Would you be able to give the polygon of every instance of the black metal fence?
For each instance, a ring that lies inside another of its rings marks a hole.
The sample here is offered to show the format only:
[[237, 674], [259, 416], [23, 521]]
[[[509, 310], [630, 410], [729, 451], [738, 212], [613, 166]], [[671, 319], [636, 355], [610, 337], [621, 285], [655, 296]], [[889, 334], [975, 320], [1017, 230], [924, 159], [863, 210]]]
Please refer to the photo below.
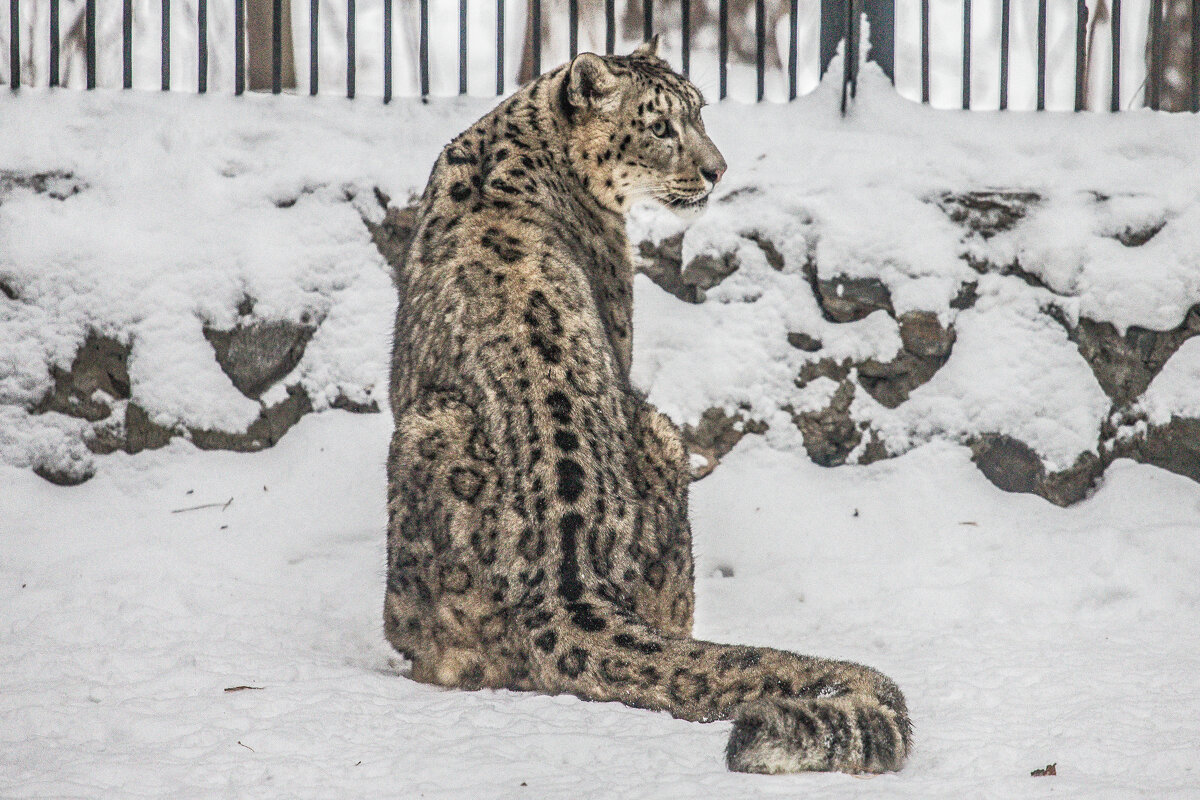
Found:
[[[793, 100], [800, 92], [800, 66], [823, 77], [841, 44], [847, 53], [842, 76], [844, 97], [856, 93], [862, 21], [869, 23], [869, 60], [877, 63], [901, 91], [923, 102], [948, 106], [946, 86], [953, 82], [963, 108], [1009, 108], [1013, 94], [1014, 26], [1018, 11], [1023, 20], [1036, 14], [1036, 35], [1022, 37], [1022, 58], [1032, 54], [1037, 64], [1021, 85], [1022, 97], [1034, 94], [1033, 108], [1046, 110], [1050, 55], [1054, 50], [1056, 81], [1062, 81], [1065, 46], [1073, 53], [1074, 104], [1054, 103], [1055, 107], [1121, 109], [1130, 93], [1131, 60], [1145, 70], [1140, 92], [1146, 106], [1159, 108], [1166, 93], [1183, 91], [1182, 108], [1200, 112], [1200, 0], [1123, 0], [1091, 0], [657, 0], [583, 0], [566, 0], [565, 15], [552, 0], [506, 0], [520, 4], [526, 28], [520, 75], [526, 79], [543, 71], [544, 41], [552, 15], [556, 29], [565, 25], [569, 57], [579, 52], [581, 18], [603, 15], [604, 49], [610, 54], [640, 23], [640, 39], [669, 26], [676, 49], [671, 57], [685, 75], [692, 73], [697, 47], [715, 49], [717, 97], [729, 95], [731, 62], [747, 75], [753, 69], [755, 100], [766, 100], [768, 72], [784, 89], [775, 98]], [[233, 92], [238, 95], [250, 89], [279, 93], [291, 88], [284, 74], [297, 69], [291, 50], [291, 17], [286, 0], [219, 0], [224, 16], [232, 2]], [[516, 85], [507, 62], [505, 20], [513, 15], [505, 0], [457, 0], [457, 93], [468, 94], [471, 56], [494, 49], [496, 95]], [[8, 0], [8, 55], [8, 82], [13, 90], [32, 82], [21, 75], [36, 49], [22, 42], [22, 8], [48, 11], [45, 86], [62, 86], [63, 0]], [[416, 17], [415, 92], [423, 97], [431, 94], [430, 0], [383, 0], [380, 29], [363, 32], [382, 40], [381, 88], [385, 103], [393, 97], [395, 4]], [[97, 4], [117, 0], [86, 0], [71, 2], [71, 32], [83, 56], [83, 83], [89, 90], [98, 86]], [[195, 47], [196, 91], [208, 92], [210, 73], [209, 0], [187, 0], [195, 23], [179, 46]], [[316, 95], [320, 90], [322, 41], [322, 0], [308, 0], [307, 86], [298, 75], [294, 89]], [[347, 97], [357, 95], [359, 26], [355, 0], [344, 1], [344, 84]], [[179, 88], [172, 80], [172, 0], [158, 0], [159, 68], [161, 89]], [[121, 87], [134, 87], [135, 0], [121, 0]], [[470, 11], [495, 3], [494, 35], [479, 45], [480, 25], [470, 25]], [[269, 42], [247, 37], [247, 3], [270, 19]], [[247, 59], [269, 57], [270, 83], [252, 86], [247, 83]], [[1073, 36], [1051, 36], [1050, 18], [1061, 30], [1065, 13], [1073, 16]], [[1137, 10], [1133, 20], [1145, 29], [1144, 40], [1129, 44], [1130, 6]], [[816, 19], [819, 32], [814, 38], [800, 36], [800, 19]], [[987, 55], [981, 54], [979, 23], [984, 17]], [[903, 68], [915, 53], [919, 75]], [[897, 13], [910, 22], [915, 15], [919, 24], [897, 26]], [[1183, 69], [1183, 83], [1165, 78]], [[957, 44], [952, 42], [953, 26], [960, 30]], [[1178, 98], [1167, 105], [1180, 110]]]

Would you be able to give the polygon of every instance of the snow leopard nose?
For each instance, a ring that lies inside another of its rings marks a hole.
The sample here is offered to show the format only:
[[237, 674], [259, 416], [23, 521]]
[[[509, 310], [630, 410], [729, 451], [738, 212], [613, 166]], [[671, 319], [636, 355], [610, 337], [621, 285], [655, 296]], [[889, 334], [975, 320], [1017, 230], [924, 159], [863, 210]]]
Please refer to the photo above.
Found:
[[702, 177], [714, 186], [721, 178], [725, 172], [727, 167], [726, 161], [717, 149], [710, 142], [709, 145], [710, 152], [704, 155], [708, 157], [703, 158], [699, 170]]

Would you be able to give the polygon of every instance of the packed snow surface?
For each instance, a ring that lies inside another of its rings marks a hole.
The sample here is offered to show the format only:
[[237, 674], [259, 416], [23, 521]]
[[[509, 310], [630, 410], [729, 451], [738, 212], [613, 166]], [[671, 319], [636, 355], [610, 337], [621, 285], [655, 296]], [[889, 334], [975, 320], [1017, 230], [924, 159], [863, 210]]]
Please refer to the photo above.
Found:
[[[984, 429], [1013, 434], [1060, 467], [1092, 444], [1109, 404], [1047, 306], [1125, 327], [1174, 328], [1200, 297], [1200, 129], [1191, 115], [1007, 115], [935, 112], [906, 104], [865, 73], [862, 104], [842, 120], [831, 85], [788, 107], [713, 105], [705, 117], [731, 168], [714, 205], [685, 235], [683, 256], [737, 252], [740, 268], [693, 306], [638, 278], [634, 382], [679, 422], [695, 421], [707, 407], [743, 405], [772, 424], [765, 437], [747, 437], [692, 493], [700, 636], [862, 661], [890, 674], [908, 695], [918, 746], [902, 773], [864, 780], [842, 775], [751, 777], [725, 773], [721, 755], [729, 724], [696, 725], [621, 706], [503, 692], [454, 693], [414, 683], [381, 636], [387, 415], [309, 415], [273, 449], [250, 455], [199, 452], [182, 439], [159, 451], [96, 458], [96, 477], [69, 490], [34, 477], [28, 465], [65, 445], [72, 418], [26, 410], [51, 386], [49, 364], [66, 367], [90, 329], [129, 343], [132, 397], [159, 419], [243, 426], [253, 411], [212, 360], [201, 325], [232, 325], [245, 293], [275, 318], [324, 322], [292, 377], [318, 398], [354, 390], [383, 398], [392, 297], [386, 270], [360, 219], [380, 217], [375, 187], [398, 202], [420, 190], [439, 147], [489, 107], [476, 99], [429, 103], [25, 92], [0, 98], [0, 170], [70, 174], [64, 200], [17, 185], [0, 198], [0, 278], [17, 298], [0, 297], [0, 797], [465, 797], [1198, 797], [1200, 788], [1200, 485], [1154, 468], [1118, 460], [1093, 496], [1069, 510], [993, 488], [955, 442]], [[890, 289], [896, 310], [928, 310], [954, 325], [959, 336], [948, 364], [895, 410], [856, 399], [855, 414], [878, 427], [898, 459], [829, 470], [810, 464], [780, 404], [820, 408], [832, 382], [792, 383], [806, 358], [892, 358], [900, 344], [895, 321], [882, 312], [842, 325], [822, 318], [801, 267], [812, 255], [819, 277], [877, 277]], [[931, 198], [986, 187], [1036, 191], [1044, 200], [1013, 230], [970, 243]], [[1141, 399], [1152, 421], [1195, 412], [1200, 359], [1192, 339], [1177, 351]], [[1036, 280], [973, 273], [959, 257], [964, 246], [1017, 256]], [[682, 223], [641, 210], [630, 225], [634, 239], [668, 237]], [[1118, 243], [1116, 233], [1163, 224], [1140, 248]], [[785, 261], [776, 271], [747, 233], [769, 237]], [[979, 282], [973, 308], [950, 306], [965, 280]], [[816, 355], [786, 344], [794, 330], [822, 340]], [[1053, 762], [1057, 777], [1029, 776]]]

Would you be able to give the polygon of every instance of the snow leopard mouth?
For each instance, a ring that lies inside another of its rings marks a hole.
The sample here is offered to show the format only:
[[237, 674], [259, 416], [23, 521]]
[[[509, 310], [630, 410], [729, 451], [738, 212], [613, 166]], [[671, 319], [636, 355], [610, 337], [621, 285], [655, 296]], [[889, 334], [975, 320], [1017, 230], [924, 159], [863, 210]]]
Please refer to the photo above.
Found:
[[706, 191], [699, 194], [688, 196], [673, 195], [663, 198], [662, 202], [668, 208], [678, 214], [690, 216], [702, 212], [706, 207], [711, 191]]

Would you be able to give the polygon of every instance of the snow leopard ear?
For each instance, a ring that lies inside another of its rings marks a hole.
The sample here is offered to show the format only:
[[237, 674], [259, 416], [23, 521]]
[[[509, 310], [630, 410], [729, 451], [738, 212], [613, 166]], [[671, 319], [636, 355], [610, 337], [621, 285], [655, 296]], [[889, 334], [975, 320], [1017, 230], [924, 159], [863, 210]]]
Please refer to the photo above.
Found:
[[651, 39], [643, 43], [634, 51], [632, 55], [653, 58], [659, 58], [659, 46], [660, 34], [655, 33]]
[[582, 53], [571, 62], [565, 85], [566, 100], [572, 109], [579, 110], [589, 109], [602, 113], [609, 113], [616, 110], [620, 99], [618, 78], [611, 70], [603, 58], [592, 53]]

